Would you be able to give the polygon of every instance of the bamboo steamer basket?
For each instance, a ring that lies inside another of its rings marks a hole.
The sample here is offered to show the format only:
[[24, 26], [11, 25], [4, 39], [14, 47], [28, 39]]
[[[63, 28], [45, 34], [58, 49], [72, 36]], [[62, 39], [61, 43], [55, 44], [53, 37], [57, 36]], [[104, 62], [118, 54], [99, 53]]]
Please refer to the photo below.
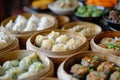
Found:
[[[14, 22], [18, 15], [14, 15], [16, 16], [12, 16], [5, 19], [1, 22], [1, 29], [6, 32], [9, 32], [16, 36], [19, 40], [21, 49], [25, 49], [25, 46], [27, 45], [25, 45], [28, 38], [32, 35], [37, 32], [37, 30], [31, 31], [20, 31], [10, 30], [6, 28], [5, 29], [5, 25], [11, 20], [13, 20], [13, 22]], [[48, 29], [56, 29], [58, 27], [58, 23], [54, 17], [50, 15], [46, 14], [39, 13], [39, 14], [36, 13], [35, 15], [41, 18], [41, 17], [45, 16], [46, 17], [52, 21], [53, 21], [54, 24], [49, 27]], [[23, 16], [27, 18], [28, 20], [29, 18], [32, 14], [28, 13], [27, 13], [23, 14], [20, 14]]]
[[11, 34], [6, 32], [5, 32], [7, 36], [11, 38], [11, 39], [13, 39], [8, 41], [8, 45], [0, 49], [0, 54], [2, 54], [2, 53], [11, 51], [18, 50], [20, 49], [19, 44], [19, 42], [17, 38]]
[[104, 61], [108, 61], [112, 62], [116, 65], [120, 67], [120, 63], [119, 60], [120, 62], [120, 57], [110, 54], [107, 54], [107, 55], [103, 53], [96, 52], [90, 51], [82, 51], [84, 52], [80, 52], [76, 54], [71, 56], [64, 61], [59, 67], [57, 73], [58, 79], [63, 80], [80, 80], [72, 76], [73, 75], [69, 73], [69, 71], [70, 67], [76, 63], [82, 61], [80, 60], [86, 56], [89, 57], [97, 56], [101, 59], [100, 60]]
[[57, 22], [58, 20], [58, 28], [61, 29], [63, 25], [69, 22], [70, 22], [70, 21], [69, 17], [61, 15], [57, 16], [56, 15]]
[[[38, 32], [40, 33], [35, 34], [28, 39], [26, 45], [28, 50], [34, 50], [32, 51], [42, 52], [40, 53], [50, 58], [54, 63], [54, 64], [58, 65], [62, 62], [68, 57], [73, 54], [74, 54], [79, 51], [81, 51], [88, 50], [89, 46], [89, 44], [87, 40], [82, 34], [80, 35], [74, 32], [72, 32], [64, 30], [54, 29], [55, 30], [52, 29], [50, 30], [45, 30]], [[69, 36], [73, 37], [78, 39], [78, 37], [81, 37], [81, 39], [83, 42], [78, 48], [71, 50], [59, 52], [51, 52], [50, 50], [46, 50], [35, 46], [34, 43], [36, 36], [40, 34], [43, 35], [48, 34], [52, 31], [59, 32], [59, 33], [66, 34]]]
[[[112, 38], [116, 37], [120, 37], [120, 31], [104, 31], [106, 32], [102, 32], [94, 37], [90, 42], [91, 49], [94, 51], [100, 52], [103, 53], [109, 53], [114, 54], [120, 56], [120, 51], [110, 50], [99, 46], [98, 44], [102, 38], [107, 37], [112, 37]], [[102, 51], [103, 52], [101, 52], [101, 51]]]
[[[34, 80], [38, 78], [41, 78], [39, 79], [47, 77], [52, 77], [54, 74], [54, 67], [53, 63], [50, 59], [45, 56], [38, 53], [37, 52], [38, 57], [40, 60], [41, 61], [46, 65], [47, 65], [48, 68], [45, 72], [39, 73], [35, 75], [28, 78], [22, 80]], [[15, 50], [17, 51], [13, 51], [8, 53], [0, 54], [0, 64], [2, 64], [6, 61], [9, 60], [13, 60], [17, 59], [20, 60], [27, 56], [28, 56], [36, 52], [28, 50]]]
[[64, 30], [68, 30], [68, 29], [78, 25], [82, 25], [80, 26], [85, 25], [86, 26], [94, 29], [94, 33], [91, 35], [86, 35], [86, 38], [89, 40], [91, 40], [94, 36], [102, 31], [101, 27], [93, 23], [87, 22], [78, 21], [76, 22], [69, 22], [65, 24], [62, 28]]

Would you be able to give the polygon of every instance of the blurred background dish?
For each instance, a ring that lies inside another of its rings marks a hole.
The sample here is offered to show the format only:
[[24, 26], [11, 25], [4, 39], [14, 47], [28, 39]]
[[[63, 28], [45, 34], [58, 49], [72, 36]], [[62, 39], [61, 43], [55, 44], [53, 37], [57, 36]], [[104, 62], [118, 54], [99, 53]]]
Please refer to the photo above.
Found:
[[101, 6], [87, 5], [85, 6], [80, 6], [76, 8], [75, 12], [75, 16], [79, 19], [83, 21], [97, 22], [101, 20], [104, 13], [105, 13], [104, 9], [105, 8]]
[[112, 28], [112, 29], [119, 30], [120, 30], [120, 11], [116, 10], [111, 10], [103, 16], [104, 21], [108, 24], [108, 26]]
[[79, 6], [77, 5], [79, 5], [77, 0], [58, 0], [48, 5], [49, 8], [53, 13], [63, 15], [68, 15], [74, 13], [75, 8]]

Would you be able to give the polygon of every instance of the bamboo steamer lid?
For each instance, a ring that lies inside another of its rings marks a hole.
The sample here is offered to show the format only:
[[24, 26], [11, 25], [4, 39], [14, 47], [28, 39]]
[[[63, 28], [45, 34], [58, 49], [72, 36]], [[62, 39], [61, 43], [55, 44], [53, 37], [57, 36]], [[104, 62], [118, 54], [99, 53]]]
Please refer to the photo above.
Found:
[[[89, 44], [86, 38], [82, 35], [77, 34], [77, 33], [64, 30], [54, 29], [55, 30], [52, 29], [50, 30], [46, 30], [40, 31], [40, 32], [35, 34], [28, 39], [26, 45], [27, 49], [30, 50], [36, 51], [39, 52], [44, 55], [50, 58], [54, 63], [54, 64], [58, 65], [68, 57], [73, 54], [74, 54], [79, 51], [81, 51], [88, 50], [89, 46]], [[82, 42], [83, 41], [81, 45], [75, 49], [61, 52], [51, 52], [50, 50], [46, 50], [41, 48], [36, 47], [34, 44], [35, 39], [37, 35], [41, 34], [42, 35], [48, 34], [52, 31], [59, 32], [59, 33], [66, 34], [69, 36], [79, 39], [77, 38], [82, 37], [80, 38]]]
[[[27, 45], [25, 45], [28, 38], [35, 33], [39, 31], [36, 30], [32, 31], [20, 31], [10, 30], [6, 28], [5, 27], [6, 24], [11, 20], [13, 20], [13, 23], [17, 17], [17, 15], [13, 16], [12, 16], [5, 19], [1, 22], [1, 29], [6, 32], [9, 32], [16, 36], [19, 40], [21, 49], [25, 49], [25, 46]], [[52, 21], [53, 21], [54, 24], [49, 27], [48, 29], [56, 29], [58, 27], [58, 23], [54, 17], [50, 15], [46, 14], [39, 13], [39, 14], [36, 13], [35, 15], [41, 18], [41, 17], [45, 16], [46, 17]], [[27, 18], [27, 19], [33, 14], [27, 13], [23, 14], [20, 14], [23, 16]]]
[[[50, 59], [43, 55], [41, 55], [38, 53], [37, 52], [38, 57], [40, 60], [41, 61], [49, 68], [47, 70], [41, 73], [39, 73], [35, 75], [25, 79], [23, 80], [34, 80], [38, 78], [52, 77], [54, 74], [54, 67], [53, 63]], [[19, 60], [34, 53], [36, 53], [34, 51], [26, 50], [15, 50], [17, 51], [13, 51], [8, 53], [0, 54], [0, 64], [3, 64], [5, 61], [10, 60], [15, 60], [15, 59]]]
[[75, 26], [79, 25], [82, 26], [86, 26], [87, 29], [87, 27], [93, 29], [95, 30], [91, 32], [94, 32], [90, 35], [86, 35], [86, 38], [89, 40], [91, 40], [94, 36], [102, 31], [101, 27], [93, 23], [80, 21], [76, 21], [78, 22], [69, 22], [65, 24], [62, 28], [63, 30], [67, 30], [74, 27]]
[[[104, 31], [106, 32], [102, 32], [95, 36], [90, 42], [91, 49], [94, 51], [96, 51], [102, 53], [106, 53], [110, 54], [108, 53], [114, 54], [120, 56], [120, 51], [110, 50], [102, 47], [98, 45], [98, 44], [102, 38], [107, 37], [112, 37], [112, 38], [116, 37], [120, 37], [120, 31]], [[101, 52], [101, 51], [102, 51], [103, 52]]]
[[58, 79], [63, 80], [72, 80], [70, 79], [75, 80], [80, 80], [72, 76], [73, 75], [69, 73], [69, 71], [70, 67], [76, 63], [77, 62], [81, 61], [81, 59], [87, 56], [88, 57], [98, 56], [100, 60], [105, 61], [109, 61], [120, 67], [120, 63], [119, 60], [120, 62], [120, 57], [110, 54], [107, 54], [107, 55], [103, 53], [96, 52], [90, 51], [84, 51], [80, 52], [71, 56], [64, 61], [59, 67], [57, 73]]

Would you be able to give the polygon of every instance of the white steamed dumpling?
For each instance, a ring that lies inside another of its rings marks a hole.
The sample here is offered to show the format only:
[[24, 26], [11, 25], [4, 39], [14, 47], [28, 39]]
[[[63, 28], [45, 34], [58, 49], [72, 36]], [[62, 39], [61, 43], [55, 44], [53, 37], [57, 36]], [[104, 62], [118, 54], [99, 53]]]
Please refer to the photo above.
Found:
[[53, 31], [46, 36], [50, 39], [55, 39], [61, 34], [58, 32]]
[[42, 43], [41, 48], [48, 49], [46, 50], [51, 50], [51, 49], [55, 42], [53, 39], [45, 39], [47, 40], [43, 40]]
[[10, 20], [5, 26], [6, 28], [11, 30], [13, 28], [14, 24], [12, 20]]
[[54, 52], [66, 51], [67, 49], [65, 45], [63, 44], [57, 44], [53, 45], [53, 46], [51, 51]]
[[59, 43], [64, 43], [65, 44], [69, 39], [69, 37], [68, 36], [64, 34], [65, 35], [60, 35], [60, 36], [56, 38], [56, 42]]
[[37, 35], [36, 39], [35, 40], [35, 44], [40, 47], [42, 43], [43, 40], [47, 39], [46, 36], [41, 35]]

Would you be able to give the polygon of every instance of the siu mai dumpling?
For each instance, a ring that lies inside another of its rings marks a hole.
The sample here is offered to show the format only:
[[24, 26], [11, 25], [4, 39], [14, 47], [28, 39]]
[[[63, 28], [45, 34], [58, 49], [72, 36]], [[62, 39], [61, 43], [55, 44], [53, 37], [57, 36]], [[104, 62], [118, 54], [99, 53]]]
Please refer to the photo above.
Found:
[[36, 39], [35, 40], [35, 44], [40, 47], [42, 43], [43, 40], [47, 39], [45, 36], [41, 35], [37, 35]]
[[73, 39], [68, 40], [68, 42], [66, 44], [67, 49], [70, 50], [75, 49], [77, 47], [76, 40], [72, 38]]
[[69, 39], [69, 37], [68, 36], [64, 34], [65, 35], [60, 35], [60, 36], [56, 38], [56, 42], [58, 43], [62, 43], [65, 44]]
[[13, 21], [11, 19], [5, 26], [6, 28], [12, 30], [12, 29], [14, 25]]
[[46, 36], [50, 39], [55, 39], [61, 34], [58, 32], [53, 31]]
[[41, 48], [43, 48], [47, 50], [51, 50], [53, 45], [54, 45], [55, 41], [52, 39], [45, 39], [47, 40], [43, 40], [42, 43]]
[[65, 45], [63, 44], [57, 44], [53, 45], [51, 52], [52, 51], [53, 52], [57, 52], [66, 51], [67, 49]]

